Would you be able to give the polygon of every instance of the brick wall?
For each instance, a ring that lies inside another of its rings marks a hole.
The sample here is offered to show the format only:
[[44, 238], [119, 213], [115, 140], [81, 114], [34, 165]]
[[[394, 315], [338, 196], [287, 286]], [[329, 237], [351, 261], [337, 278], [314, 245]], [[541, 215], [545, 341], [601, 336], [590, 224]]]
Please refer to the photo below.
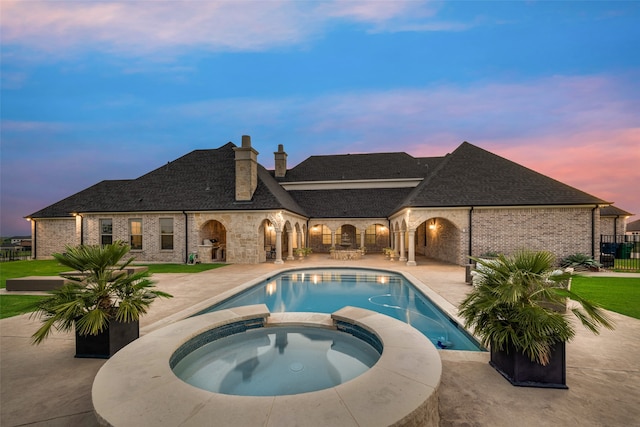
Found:
[[[130, 243], [129, 219], [142, 219], [142, 231], [143, 235], [142, 250], [133, 250], [129, 253], [138, 261], [155, 262], [180, 263], [186, 260], [184, 233], [185, 219], [182, 213], [129, 213], [125, 214], [102, 214], [94, 215], [84, 214], [84, 243], [92, 245], [100, 244], [101, 239], [100, 230], [100, 219], [112, 219], [112, 235], [113, 241], [122, 241], [126, 243]], [[159, 218], [173, 218], [173, 250], [161, 250], [160, 227]]]
[[35, 232], [36, 240], [32, 238], [33, 248], [35, 252], [36, 259], [52, 259], [52, 253], [64, 253], [66, 246], [74, 246], [80, 244], [80, 236], [77, 222], [75, 218], [66, 218], [64, 219], [40, 219], [32, 221], [32, 237]]
[[[84, 244], [100, 244], [99, 219], [112, 218], [114, 241], [121, 240], [129, 243], [129, 219], [142, 219], [143, 239], [142, 250], [131, 251], [138, 261], [184, 263], [189, 253], [198, 251], [213, 229], [215, 233], [224, 232], [226, 263], [257, 263], [265, 261], [264, 238], [264, 225], [276, 212], [256, 211], [234, 211], [230, 212], [191, 213], [186, 216], [182, 213], [138, 213], [93, 215], [83, 214], [83, 227], [80, 217], [64, 219], [38, 219], [32, 225], [36, 234], [36, 252], [38, 259], [49, 259], [54, 252], [63, 252], [66, 245], [80, 244], [80, 229], [83, 229]], [[475, 208], [472, 213], [473, 256], [477, 256], [489, 251], [512, 253], [518, 249], [548, 250], [561, 257], [581, 252], [590, 255], [592, 251], [592, 208], [588, 207], [548, 208]], [[462, 265], [468, 263], [469, 209], [413, 209], [409, 216], [400, 213], [394, 220], [394, 226], [416, 230], [416, 252], [440, 260]], [[283, 212], [282, 222], [283, 246], [283, 260], [288, 256], [286, 229], [304, 229], [307, 219]], [[174, 226], [174, 246], [172, 250], [160, 250], [160, 218], [172, 218]], [[342, 220], [315, 221], [335, 227], [348, 223], [362, 230], [373, 220]], [[595, 211], [595, 256], [599, 258], [600, 217]], [[435, 218], [436, 230], [431, 230], [428, 226]], [[291, 236], [296, 247], [297, 237], [294, 232]], [[188, 225], [188, 236], [185, 235], [185, 219]], [[405, 249], [409, 245], [406, 238]], [[604, 222], [603, 229], [609, 226]]]
[[[560, 258], [580, 252], [591, 255], [592, 249], [592, 208], [588, 207], [560, 208], [551, 208], [516, 208], [500, 209], [496, 208], [484, 209], [474, 209], [472, 234], [473, 239], [472, 255], [477, 256], [487, 252], [492, 251], [509, 254], [521, 249], [550, 251]], [[596, 210], [596, 221], [595, 236], [599, 236], [599, 214]], [[598, 237], [595, 243], [595, 250], [597, 250]]]
[[600, 223], [601, 229], [601, 234], [608, 235], [620, 235], [625, 234], [626, 230], [626, 217], [601, 217]]

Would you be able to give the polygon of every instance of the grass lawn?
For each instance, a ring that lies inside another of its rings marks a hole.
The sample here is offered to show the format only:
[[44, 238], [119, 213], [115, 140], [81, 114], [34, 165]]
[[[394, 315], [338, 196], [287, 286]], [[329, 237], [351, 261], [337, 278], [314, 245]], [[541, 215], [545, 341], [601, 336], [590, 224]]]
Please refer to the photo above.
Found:
[[31, 311], [31, 305], [44, 298], [44, 296], [24, 295], [0, 295], [0, 319], [6, 318], [29, 312]]
[[29, 260], [25, 261], [12, 261], [0, 263], [0, 288], [6, 288], [6, 279], [33, 276], [56, 276], [61, 272], [68, 271], [68, 268], [60, 265], [56, 260], [46, 260], [38, 261]]
[[[29, 260], [27, 261], [16, 261], [0, 263], [0, 288], [6, 288], [6, 279], [32, 276], [55, 276], [64, 271], [68, 271], [68, 267], [61, 266], [56, 260]], [[29, 312], [32, 303], [44, 297], [28, 295], [0, 295], [0, 319], [14, 316], [20, 314]], [[146, 264], [149, 268], [149, 273], [196, 273], [221, 267], [227, 264], [197, 264], [193, 265], [181, 264]]]
[[638, 319], [640, 319], [640, 278], [597, 277], [577, 276], [572, 279], [571, 286], [571, 290], [583, 297], [593, 302], [597, 303], [605, 309]]

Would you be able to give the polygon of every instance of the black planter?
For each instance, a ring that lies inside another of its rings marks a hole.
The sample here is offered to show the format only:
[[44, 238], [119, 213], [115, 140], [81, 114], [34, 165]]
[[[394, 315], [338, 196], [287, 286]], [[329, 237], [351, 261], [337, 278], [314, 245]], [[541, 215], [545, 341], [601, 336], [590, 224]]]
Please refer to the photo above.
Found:
[[108, 359], [119, 350], [139, 337], [139, 321], [128, 322], [126, 323], [111, 319], [107, 328], [97, 335], [79, 335], [76, 329], [76, 358], [103, 358]]
[[552, 350], [549, 364], [544, 366], [530, 360], [528, 356], [522, 354], [511, 347], [508, 351], [502, 350], [494, 350], [492, 345], [490, 364], [508, 380], [511, 384], [516, 386], [549, 388], [568, 389], [566, 382], [566, 368], [565, 345], [564, 341], [556, 344]]

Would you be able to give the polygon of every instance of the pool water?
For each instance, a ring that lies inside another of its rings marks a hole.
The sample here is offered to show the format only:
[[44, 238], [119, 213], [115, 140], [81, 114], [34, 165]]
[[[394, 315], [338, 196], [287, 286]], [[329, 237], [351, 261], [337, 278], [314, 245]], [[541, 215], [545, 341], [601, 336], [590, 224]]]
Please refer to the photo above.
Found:
[[382, 271], [362, 269], [336, 269], [327, 268], [290, 271], [278, 275], [254, 286], [204, 311], [209, 312], [246, 305], [265, 303], [271, 312], [311, 312], [332, 313], [346, 306], [353, 306], [375, 311], [406, 322], [420, 331], [432, 341], [435, 346], [441, 349], [476, 351], [484, 351], [480, 344], [401, 275]]
[[314, 327], [274, 327], [253, 329], [218, 339], [200, 347], [180, 360], [173, 369], [174, 373], [184, 381], [196, 387], [217, 393], [248, 396], [265, 396], [288, 395], [314, 391], [332, 387], [355, 378], [373, 366], [380, 357], [380, 353], [366, 342], [345, 332]]

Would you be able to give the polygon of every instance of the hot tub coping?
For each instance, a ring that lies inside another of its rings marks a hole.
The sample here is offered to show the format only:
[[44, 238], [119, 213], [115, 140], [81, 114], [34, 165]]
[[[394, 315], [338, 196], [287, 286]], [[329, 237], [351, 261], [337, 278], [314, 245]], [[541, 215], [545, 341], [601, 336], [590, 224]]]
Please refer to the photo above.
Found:
[[[338, 426], [438, 425], [438, 391], [442, 369], [439, 353], [430, 341], [419, 332], [403, 322], [384, 315], [360, 308], [346, 307], [331, 314], [315, 313], [270, 313], [264, 304], [246, 306], [205, 314], [180, 321], [143, 336], [118, 352], [100, 369], [93, 383], [92, 400], [99, 423], [104, 426], [145, 425], [172, 425], [195, 426], [211, 424], [215, 419], [227, 426], [278, 425], [315, 425], [326, 424]], [[335, 329], [338, 321], [354, 324], [377, 336], [383, 346], [381, 357], [373, 367], [358, 377], [334, 387], [314, 392], [283, 396], [237, 396], [214, 393], [194, 387], [180, 380], [170, 368], [169, 361], [173, 353], [183, 344], [202, 333], [227, 324], [250, 319], [264, 319], [266, 327], [293, 325]]]

